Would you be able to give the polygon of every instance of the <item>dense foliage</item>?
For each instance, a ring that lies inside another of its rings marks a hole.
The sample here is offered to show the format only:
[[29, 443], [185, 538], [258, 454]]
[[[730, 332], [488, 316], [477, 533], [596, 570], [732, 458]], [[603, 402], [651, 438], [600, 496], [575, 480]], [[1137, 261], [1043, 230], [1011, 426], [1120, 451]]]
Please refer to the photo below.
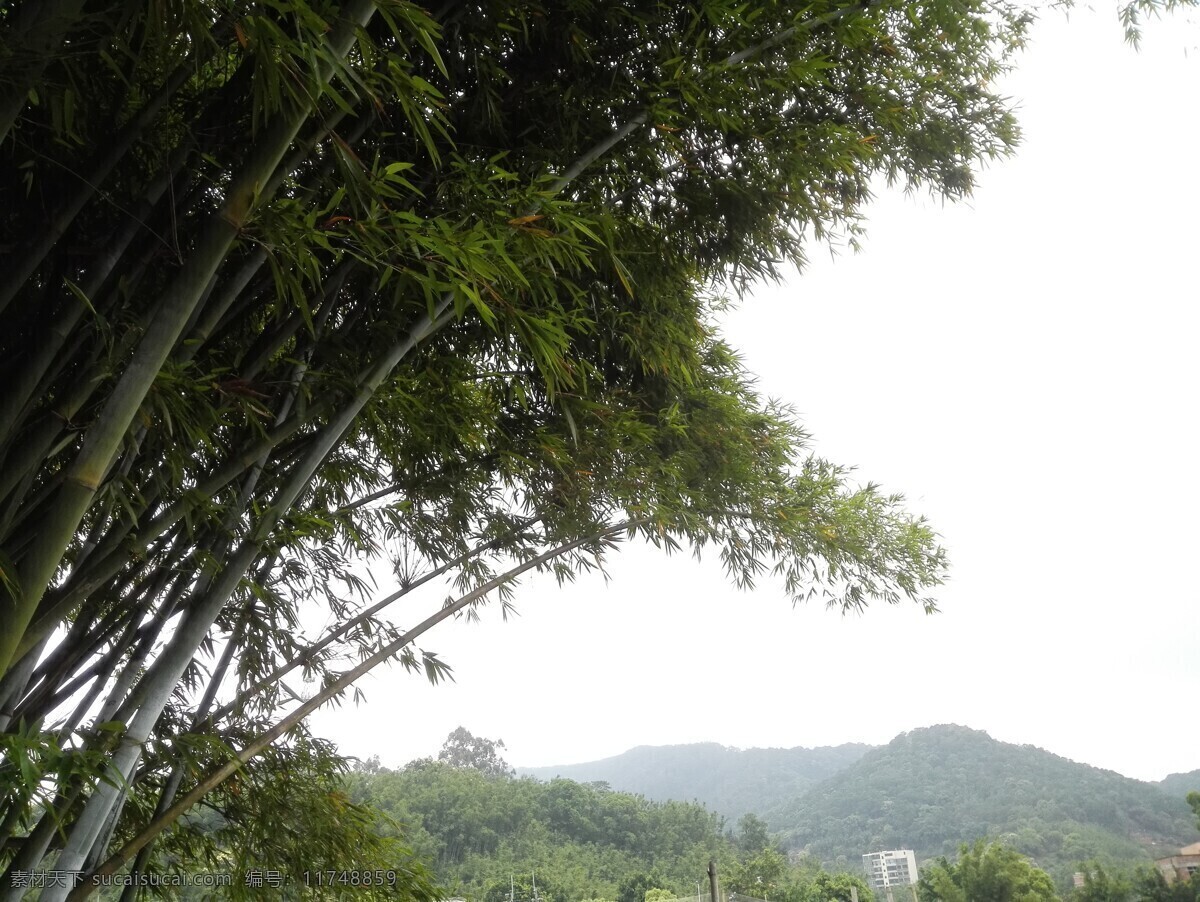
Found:
[[678, 802], [654, 803], [600, 786], [557, 780], [544, 784], [534, 780], [489, 776], [479, 770], [423, 760], [396, 772], [350, 775], [350, 798], [379, 809], [405, 826], [405, 837], [454, 890], [478, 899], [497, 881], [507, 883], [511, 873], [527, 879], [536, 871], [544, 894], [557, 887], [564, 901], [591, 898], [615, 899], [621, 882], [636, 874], [653, 871], [679, 888], [694, 889], [694, 881], [723, 843], [717, 817], [698, 805]]
[[1185, 797], [1191, 792], [1200, 792], [1200, 769], [1184, 773], [1174, 773], [1167, 776], [1158, 784], [1162, 790], [1172, 796]]
[[1159, 871], [1152, 869], [1140, 872], [1133, 882], [1132, 902], [1200, 902], [1200, 872], [1193, 874], [1189, 880], [1177, 880], [1169, 882]]
[[955, 861], [951, 862], [944, 858], [922, 867], [918, 884], [919, 902], [974, 902], [981, 899], [990, 902], [1059, 902], [1050, 876], [1013, 850], [1000, 844], [977, 841], [973, 846], [962, 845]]
[[1111, 872], [1098, 864], [1093, 864], [1082, 871], [1084, 876], [1082, 885], [1075, 888], [1071, 895], [1071, 902], [1128, 902], [1132, 893], [1131, 882], [1121, 872]]
[[432, 864], [454, 893], [483, 902], [503, 902], [513, 891], [522, 902], [537, 898], [547, 902], [578, 902], [585, 899], [643, 902], [656, 892], [665, 899], [694, 898], [701, 882], [703, 898], [708, 899], [707, 862], [716, 861], [723, 892], [782, 902], [822, 902], [850, 898], [849, 886], [858, 886], [862, 900], [870, 897], [862, 878], [825, 873], [811, 858], [793, 864], [768, 836], [764, 823], [750, 815], [740, 820], [736, 832], [717, 815], [694, 803], [649, 801], [641, 797], [613, 791], [601, 783], [586, 785], [559, 778], [546, 783], [487, 772], [487, 768], [423, 759], [395, 772], [371, 766], [349, 775], [348, 792], [355, 801], [381, 810], [404, 826], [405, 835]]
[[1156, 868], [1141, 868], [1131, 873], [1111, 872], [1098, 865], [1093, 865], [1085, 870], [1083, 884], [1070, 895], [1070, 902], [1197, 902], [1200, 898], [1200, 874], [1194, 874], [1190, 880], [1176, 880], [1169, 882]]

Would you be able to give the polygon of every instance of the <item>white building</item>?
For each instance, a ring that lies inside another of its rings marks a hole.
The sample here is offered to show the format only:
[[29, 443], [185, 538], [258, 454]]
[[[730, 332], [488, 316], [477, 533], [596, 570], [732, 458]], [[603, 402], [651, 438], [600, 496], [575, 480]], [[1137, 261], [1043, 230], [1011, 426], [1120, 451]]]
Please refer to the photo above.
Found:
[[875, 852], [863, 855], [863, 866], [868, 881], [873, 889], [884, 890], [898, 886], [909, 886], [917, 883], [918, 871], [914, 851], [905, 849]]

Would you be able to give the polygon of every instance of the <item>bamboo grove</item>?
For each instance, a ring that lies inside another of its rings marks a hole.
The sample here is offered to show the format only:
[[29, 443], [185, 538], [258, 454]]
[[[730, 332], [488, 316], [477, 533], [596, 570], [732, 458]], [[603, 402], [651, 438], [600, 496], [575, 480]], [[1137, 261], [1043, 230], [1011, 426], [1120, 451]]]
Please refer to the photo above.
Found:
[[[0, 9], [0, 385], [0, 865], [8, 873], [0, 898], [20, 897], [12, 875], [49, 867], [86, 874], [179, 869], [222, 852], [187, 813], [201, 799], [246, 846], [272, 810], [321, 805], [333, 829], [306, 837], [328, 855], [388, 856], [363, 814], [333, 792], [292, 797], [337, 773], [336, 754], [305, 731], [302, 717], [387, 660], [441, 678], [446, 666], [417, 643], [424, 631], [491, 599], [507, 606], [521, 573], [547, 569], [566, 581], [633, 537], [671, 548], [712, 549], [741, 587], [770, 574], [794, 598], [845, 608], [910, 599], [930, 607], [946, 561], [932, 531], [893, 498], [809, 453], [791, 412], [762, 398], [715, 326], [717, 312], [753, 284], [802, 263], [811, 242], [853, 241], [874, 178], [960, 198], [980, 160], [1010, 152], [1018, 134], [1010, 111], [991, 86], [1023, 38], [1024, 14], [993, 0], [870, 0], [794, 3], [488, 0], [426, 8], [401, 0], [129, 0], [19, 0]], [[41, 899], [84, 898], [93, 883], [47, 887]], [[312, 609], [334, 626], [315, 638], [302, 627]], [[296, 700], [285, 679], [315, 685], [311, 699]], [[415, 870], [410, 895], [430, 892]]]

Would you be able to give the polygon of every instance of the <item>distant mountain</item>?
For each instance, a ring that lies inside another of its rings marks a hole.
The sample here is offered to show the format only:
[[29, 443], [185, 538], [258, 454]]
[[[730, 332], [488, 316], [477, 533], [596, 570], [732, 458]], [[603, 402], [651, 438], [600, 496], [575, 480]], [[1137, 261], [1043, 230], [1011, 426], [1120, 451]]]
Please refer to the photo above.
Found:
[[641, 746], [614, 757], [581, 764], [517, 769], [518, 773], [546, 781], [560, 776], [580, 783], [605, 782], [614, 790], [639, 794], [651, 800], [699, 801], [734, 822], [746, 813], [762, 813], [783, 798], [796, 798], [821, 781], [853, 764], [874, 747], [855, 743], [833, 747], [741, 750], [710, 743], [655, 747]]
[[1171, 774], [1156, 784], [1162, 791], [1173, 797], [1185, 798], [1189, 792], [1200, 791], [1200, 769], [1188, 772]]
[[1147, 863], [1151, 857], [1173, 853], [1180, 846], [1200, 839], [1192, 813], [1181, 796], [1172, 797], [1157, 784], [1146, 783], [1059, 757], [1039, 748], [1000, 743], [981, 731], [950, 725], [911, 731], [876, 749], [807, 792], [760, 812], [791, 848], [807, 850], [823, 860], [855, 862], [864, 851], [912, 847], [920, 859], [953, 854], [960, 843], [982, 837], [1003, 838], [1063, 881], [1079, 862], [1095, 859], [1115, 864]]
[[813, 749], [731, 749], [714, 743], [636, 748], [614, 757], [584, 764], [518, 769], [518, 773], [546, 780], [561, 776], [581, 783], [604, 782], [616, 790], [636, 793], [653, 800], [699, 801], [733, 821], [750, 811], [764, 818], [787, 847], [808, 851], [826, 863], [855, 867], [866, 850], [914, 848], [920, 860], [954, 854], [961, 843], [984, 837], [1001, 838], [1051, 872], [1063, 886], [1081, 862], [1093, 860], [1119, 867], [1145, 863], [1200, 839], [1185, 793], [1200, 788], [1200, 771], [1172, 775], [1158, 783], [1143, 782], [1069, 760], [1035, 747], [1001, 743], [983, 732], [952, 724], [905, 732], [883, 747], [854, 744]]

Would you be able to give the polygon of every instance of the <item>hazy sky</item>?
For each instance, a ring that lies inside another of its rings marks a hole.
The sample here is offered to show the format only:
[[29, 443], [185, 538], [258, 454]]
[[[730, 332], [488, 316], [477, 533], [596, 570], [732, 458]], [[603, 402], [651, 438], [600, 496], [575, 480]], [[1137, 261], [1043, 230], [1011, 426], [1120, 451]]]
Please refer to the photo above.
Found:
[[[609, 585], [597, 577], [560, 591], [549, 580], [528, 582], [516, 601], [522, 617], [504, 624], [495, 608], [483, 609], [481, 623], [449, 622], [424, 638], [455, 669], [456, 683], [434, 687], [395, 668], [362, 681], [367, 703], [319, 713], [313, 726], [351, 755], [379, 755], [391, 767], [434, 752], [456, 725], [507, 743], [509, 762], [529, 766], [595, 760], [637, 745], [713, 741], [736, 747], [884, 743], [908, 729], [951, 721], [1145, 780], [1200, 767], [1200, 591], [1193, 580], [1200, 547], [1197, 413], [1200, 270], [1200, 30], [1177, 17], [1149, 30], [1140, 54], [1123, 44], [1114, 7], [1099, 10], [1045, 15], [1005, 91], [1018, 100], [1025, 141], [1017, 156], [989, 168], [969, 205], [883, 194], [871, 207], [865, 251], [832, 259], [814, 247], [811, 266], [782, 286], [764, 287], [727, 321], [727, 334], [769, 395], [791, 402], [814, 437], [814, 451], [908, 497], [911, 509], [929, 517], [952, 555], [952, 581], [938, 593], [942, 614], [927, 616], [914, 606], [876, 609], [849, 618], [817, 608], [794, 608], [770, 584], [749, 595], [726, 585], [717, 566], [630, 546], [611, 562]], [[419, 618], [401, 608], [394, 614], [401, 625]]]

